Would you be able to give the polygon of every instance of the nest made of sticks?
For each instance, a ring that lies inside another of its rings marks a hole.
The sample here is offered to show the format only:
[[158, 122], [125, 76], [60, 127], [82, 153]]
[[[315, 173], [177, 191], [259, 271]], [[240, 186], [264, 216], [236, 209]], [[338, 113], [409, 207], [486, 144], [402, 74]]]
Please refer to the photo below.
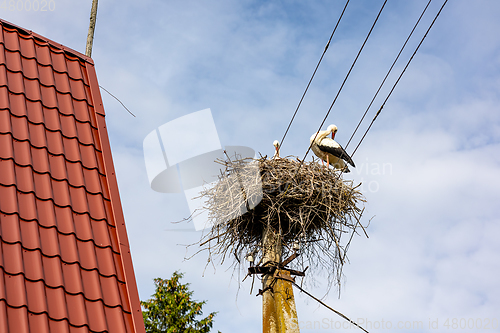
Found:
[[292, 157], [273, 159], [262, 157], [258, 159], [238, 159], [219, 161], [225, 167], [217, 183], [201, 192], [200, 196], [205, 199], [205, 204], [212, 227], [203, 237], [200, 243], [208, 251], [211, 261], [217, 256], [222, 262], [234, 254], [233, 264], [240, 265], [242, 260], [250, 253], [256, 258], [256, 263], [263, 261], [263, 232], [272, 232], [282, 245], [281, 258], [285, 258], [293, 252], [293, 245], [300, 245], [300, 260], [294, 260], [290, 266], [302, 270], [306, 265], [313, 269], [324, 269], [327, 273], [330, 281], [339, 283], [343, 264], [346, 260], [346, 253], [354, 233], [364, 228], [359, 221], [364, 209], [360, 207], [366, 200], [351, 180], [344, 180], [340, 171], [325, 167], [315, 161], [302, 163]]

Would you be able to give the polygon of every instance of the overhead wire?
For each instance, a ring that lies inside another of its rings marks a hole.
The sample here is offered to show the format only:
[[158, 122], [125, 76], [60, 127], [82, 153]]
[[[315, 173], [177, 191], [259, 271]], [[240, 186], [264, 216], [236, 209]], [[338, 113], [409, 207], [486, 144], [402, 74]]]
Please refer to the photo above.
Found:
[[[369, 131], [374, 122], [382, 110], [385, 104], [389, 98], [417, 52], [427, 35], [437, 19], [448, 0], [445, 1], [436, 15], [426, 32], [415, 50], [387, 96], [382, 105], [373, 119], [360, 141], [351, 155], [351, 158], [357, 150]], [[382, 86], [385, 82], [389, 74], [392, 70], [400, 55], [424, 14], [432, 0], [429, 0], [418, 20], [397, 56], [396, 59], [391, 66], [388, 73], [384, 78], [374, 97], [355, 130], [348, 143], [348, 145], [372, 104], [375, 98], [379, 92]], [[315, 297], [293, 282], [294, 285], [300, 290], [321, 304], [367, 333], [365, 329], [338, 311], [334, 309]], [[302, 164], [311, 148], [312, 144], [311, 144], [301, 163]], [[340, 177], [345, 170], [341, 170], [339, 177]], [[321, 128], [326, 119], [326, 116], [320, 127]]]
[[319, 303], [338, 315], [353, 325], [367, 333], [369, 333], [369, 332], [357, 323], [346, 316], [337, 310], [328, 305], [318, 298], [314, 296], [305, 290], [296, 283], [293, 281], [291, 281], [294, 286], [307, 295], [312, 298]]
[[431, 29], [439, 16], [444, 7], [449, 0], [445, 0], [443, 4], [431, 23], [415, 50], [397, 79], [381, 106], [372, 120], [364, 134], [360, 140], [358, 144], [351, 155], [351, 157], [353, 156], [365, 138], [372, 126], [375, 121], [380, 114], [384, 107], [387, 101], [392, 94], [395, 88], [416, 54]]
[[387, 79], [407, 44], [412, 35], [422, 18], [430, 4], [432, 0], [429, 0], [418, 19], [410, 33], [404, 43], [388, 71], [377, 90], [368, 106], [352, 134], [345, 147], [347, 149], [350, 143], [360, 126], [368, 112], [381, 89], [385, 83]]
[[134, 117], [136, 117], [135, 114], [132, 113], [119, 99], [106, 89], [100, 85], [98, 86], [102, 89], [115, 99], [125, 108], [128, 112], [129, 113]]
[[[400, 74], [389, 93], [386, 97], [382, 105], [371, 122], [360, 141], [351, 155], [351, 159], [359, 147], [369, 131], [375, 121], [381, 112], [384, 106], [402, 77], [427, 35], [442, 11], [448, 0], [445, 0], [443, 4], [434, 18], [421, 40], [412, 54], [406, 65]], [[347, 147], [366, 114], [370, 108], [375, 98], [379, 92], [387, 77], [394, 66], [407, 43], [420, 21], [432, 0], [429, 1], [423, 11], [409, 35], [404, 44], [390, 68], [389, 71], [383, 80], [375, 95], [363, 116], [346, 146]], [[345, 319], [351, 321], [350, 319], [339, 313], [335, 309], [331, 308], [300, 288], [299, 289], [307, 294]], [[338, 179], [344, 172], [343, 168], [339, 174]], [[366, 332], [364, 328], [358, 326], [358, 327]]]
[[[395, 88], [419, 49], [441, 12], [448, 0], [445, 0], [443, 4], [416, 48], [385, 99], [382, 105], [371, 122], [360, 141], [351, 155], [351, 158], [357, 150], [371, 128], [374, 122], [380, 114], [387, 101], [392, 94]], [[418, 20], [390, 68], [387, 74], [384, 78], [375, 95], [348, 142], [349, 144], [378, 94], [380, 90], [401, 54], [407, 43], [420, 21], [432, 0], [429, 0]], [[329, 109], [318, 130], [319, 132], [324, 124], [339, 94], [358, 58], [377, 21], [387, 1], [386, 0], [383, 5], [363, 44], [337, 94]], [[338, 311], [332, 308], [300, 287], [294, 281], [293, 283], [298, 289], [314, 299], [352, 324], [364, 331], [367, 332], [365, 329]], [[311, 143], [304, 157], [301, 161], [300, 168], [312, 146]], [[342, 169], [339, 176], [343, 173]], [[291, 124], [290, 122], [287, 132]], [[315, 139], [318, 133], [316, 133]]]
[[366, 43], [370, 36], [388, 0], [385, 0], [374, 21], [366, 37], [355, 58], [339, 89], [325, 116], [318, 129], [318, 130], [301, 161], [297, 171], [298, 172], [308, 154], [311, 149], [313, 143], [324, 124], [330, 113], [348, 78], [358, 59], [366, 44]]
[[[385, 104], [403, 75], [410, 63], [432, 27], [437, 18], [440, 14], [445, 5], [448, 0], [445, 1], [433, 20], [417, 47], [414, 51], [412, 55], [389, 93], [386, 97], [381, 107], [378, 111], [375, 116], [372, 120], [368, 128], [365, 132], [360, 141], [350, 156], [352, 158], [366, 136], [371, 127], [378, 116], [381, 112]], [[395, 61], [392, 65], [382, 83], [364, 114], [355, 130], [351, 136], [348, 143], [346, 147], [348, 146], [366, 114], [370, 108], [375, 98], [388, 76], [394, 65], [408, 41], [419, 22], [427, 9], [427, 8], [432, 0], [429, 0], [428, 4], [424, 9], [418, 20], [404, 44], [397, 57]], [[342, 169], [337, 177], [340, 178], [344, 172]]]
[[337, 22], [329, 39], [319, 60], [310, 79], [302, 96], [289, 123], [287, 128], [281, 140], [280, 145], [281, 146], [282, 146], [288, 132], [293, 122], [298, 111], [305, 96], [314, 77], [329, 47], [331, 41], [343, 16], [348, 4], [350, 0], [347, 0], [347, 1]]

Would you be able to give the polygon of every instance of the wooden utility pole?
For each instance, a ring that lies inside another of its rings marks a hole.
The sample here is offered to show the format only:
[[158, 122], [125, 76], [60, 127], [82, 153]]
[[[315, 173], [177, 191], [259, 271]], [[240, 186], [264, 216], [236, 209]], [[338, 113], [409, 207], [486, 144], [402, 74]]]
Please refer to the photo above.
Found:
[[97, 10], [98, 4], [98, 0], [93, 0], [92, 5], [90, 17], [90, 22], [87, 39], [85, 55], [89, 57], [91, 57], [93, 43], [95, 27], [96, 23]]
[[[284, 270], [277, 269], [263, 276], [263, 287], [262, 291], [263, 301], [263, 333], [299, 333], [298, 321], [292, 284], [290, 280], [292, 279], [289, 272]], [[264, 231], [263, 240], [263, 262], [265, 266], [267, 263], [276, 265], [281, 262], [282, 246], [280, 236], [276, 234], [269, 228]]]

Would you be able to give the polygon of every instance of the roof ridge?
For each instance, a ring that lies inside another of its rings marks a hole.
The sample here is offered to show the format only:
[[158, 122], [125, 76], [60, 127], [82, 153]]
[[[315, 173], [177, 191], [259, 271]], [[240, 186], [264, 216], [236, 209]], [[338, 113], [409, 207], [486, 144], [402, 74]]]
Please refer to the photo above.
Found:
[[94, 65], [93, 59], [71, 48], [65, 46], [52, 40], [45, 37], [36, 33], [31, 30], [26, 29], [4, 20], [0, 18], [0, 25], [2, 25], [4, 29], [9, 30], [16, 30], [22, 39], [33, 38], [34, 42], [41, 41], [42, 43], [46, 43], [56, 49], [60, 50], [66, 54], [75, 57], [93, 65]]

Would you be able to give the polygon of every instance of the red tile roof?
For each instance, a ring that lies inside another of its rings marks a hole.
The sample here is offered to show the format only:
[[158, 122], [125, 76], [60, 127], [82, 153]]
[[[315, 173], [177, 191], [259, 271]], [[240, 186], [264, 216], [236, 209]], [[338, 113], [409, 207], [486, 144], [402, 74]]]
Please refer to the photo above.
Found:
[[35, 332], [144, 332], [143, 321], [124, 221], [105, 123], [102, 102], [92, 59], [36, 34], [0, 20], [0, 298], [0, 332], [22, 333]]

